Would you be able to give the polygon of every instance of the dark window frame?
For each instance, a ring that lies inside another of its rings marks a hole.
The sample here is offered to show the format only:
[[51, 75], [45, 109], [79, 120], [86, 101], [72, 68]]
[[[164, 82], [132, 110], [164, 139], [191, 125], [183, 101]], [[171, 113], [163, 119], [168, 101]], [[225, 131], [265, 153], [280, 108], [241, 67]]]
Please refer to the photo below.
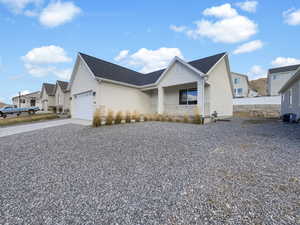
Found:
[[[191, 92], [192, 92], [196, 91], [197, 95], [196, 96], [197, 99], [198, 92], [197, 92], [197, 88], [188, 88], [186, 89], [180, 89], [179, 92], [179, 105], [197, 105], [198, 103], [196, 98], [196, 100], [192, 101], [189, 101], [188, 97], [188, 93]], [[186, 96], [186, 100], [183, 100], [183, 95], [185, 94]]]

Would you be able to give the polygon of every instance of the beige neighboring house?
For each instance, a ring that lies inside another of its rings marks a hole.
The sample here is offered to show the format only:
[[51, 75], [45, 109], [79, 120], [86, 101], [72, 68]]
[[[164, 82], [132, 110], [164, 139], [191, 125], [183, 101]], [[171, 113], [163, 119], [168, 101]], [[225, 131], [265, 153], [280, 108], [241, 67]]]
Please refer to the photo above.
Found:
[[53, 111], [53, 110], [55, 106], [55, 89], [56, 85], [55, 84], [43, 83], [41, 93], [42, 111], [47, 112]]
[[68, 113], [70, 108], [70, 92], [68, 89], [68, 82], [61, 81], [57, 81], [56, 84], [54, 92], [55, 98], [55, 103], [56, 111], [59, 113]]
[[16, 96], [12, 98], [13, 105], [17, 107], [24, 108], [35, 107], [39, 107], [41, 110], [41, 104], [40, 91], [38, 91], [36, 92], [31, 93], [24, 95]]
[[167, 68], [146, 74], [137, 72], [129, 69], [85, 54], [79, 53], [73, 71], [69, 87], [71, 98], [71, 114], [72, 118], [91, 120], [95, 109], [99, 108], [106, 112], [109, 108], [115, 112], [120, 111], [137, 111], [144, 114], [153, 113], [178, 115], [193, 114], [197, 107], [202, 115], [209, 116], [216, 111], [220, 117], [231, 117], [233, 114], [233, 93], [231, 76], [227, 52], [189, 62], [187, 62], [177, 57], [172, 60]]
[[297, 115], [297, 120], [299, 120], [300, 118], [300, 68], [298, 68], [298, 69], [294, 74], [283, 86], [279, 91], [281, 95], [281, 114], [283, 115], [289, 113], [293, 113]]
[[258, 93], [250, 87], [249, 82], [248, 76], [243, 74], [232, 72], [231, 72], [233, 87], [234, 96], [235, 98], [248, 97], [254, 97], [258, 96]]
[[279, 92], [283, 86], [295, 73], [300, 66], [300, 65], [293, 65], [289, 66], [281, 67], [269, 69], [268, 74], [267, 89], [268, 87], [268, 95], [273, 96], [280, 95]]

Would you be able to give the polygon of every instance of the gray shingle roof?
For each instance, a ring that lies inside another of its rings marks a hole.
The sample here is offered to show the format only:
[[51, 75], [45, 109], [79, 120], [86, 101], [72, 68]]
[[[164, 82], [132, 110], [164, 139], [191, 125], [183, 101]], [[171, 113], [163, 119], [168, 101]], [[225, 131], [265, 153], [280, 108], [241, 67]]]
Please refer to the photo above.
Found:
[[58, 80], [57, 83], [59, 85], [63, 92], [67, 92], [67, 90], [69, 82], [62, 81]]
[[[165, 70], [165, 69], [160, 70], [145, 74], [137, 72], [132, 70], [100, 59], [81, 53], [79, 53], [94, 74], [96, 76], [100, 78], [112, 80], [139, 86], [151, 84], [154, 84], [159, 78]], [[202, 72], [206, 74], [210, 69], [227, 53], [221, 53], [216, 55], [196, 60], [189, 62], [190, 65]]]
[[298, 65], [294, 65], [281, 67], [269, 69], [269, 73], [271, 73], [269, 74], [274, 73], [287, 72], [297, 70], [299, 68], [300, 64], [296, 64]]
[[44, 87], [47, 94], [47, 95], [52, 96], [56, 95], [55, 94], [54, 91], [55, 93], [55, 89], [56, 85], [54, 84], [44, 83], [43, 86]]

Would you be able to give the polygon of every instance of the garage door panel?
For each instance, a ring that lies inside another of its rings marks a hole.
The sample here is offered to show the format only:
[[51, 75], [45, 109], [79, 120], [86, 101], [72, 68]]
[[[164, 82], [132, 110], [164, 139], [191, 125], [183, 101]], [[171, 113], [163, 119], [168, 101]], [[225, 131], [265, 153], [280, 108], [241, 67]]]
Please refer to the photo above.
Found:
[[79, 119], [92, 120], [93, 113], [92, 96], [92, 92], [87, 92], [81, 94], [75, 95], [74, 102], [75, 109], [74, 112], [74, 118]]

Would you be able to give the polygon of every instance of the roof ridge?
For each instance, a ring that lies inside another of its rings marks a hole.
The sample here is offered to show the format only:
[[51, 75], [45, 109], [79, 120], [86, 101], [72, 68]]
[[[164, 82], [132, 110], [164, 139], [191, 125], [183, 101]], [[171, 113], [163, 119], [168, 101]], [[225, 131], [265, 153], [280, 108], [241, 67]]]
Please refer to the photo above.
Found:
[[118, 64], [107, 61], [93, 56], [83, 53], [79, 52], [79, 54], [85, 56], [90, 57], [103, 62], [107, 63], [111, 65], [117, 66], [130, 71], [141, 74], [142, 75], [144, 75], [144, 73], [141, 73], [132, 69], [126, 67]]
[[209, 56], [198, 59], [192, 60], [193, 61], [188, 61], [188, 63], [192, 63], [197, 61], [206, 59], [214, 57], [219, 55], [223, 55], [227, 54], [227, 52], [224, 52], [220, 53]]

